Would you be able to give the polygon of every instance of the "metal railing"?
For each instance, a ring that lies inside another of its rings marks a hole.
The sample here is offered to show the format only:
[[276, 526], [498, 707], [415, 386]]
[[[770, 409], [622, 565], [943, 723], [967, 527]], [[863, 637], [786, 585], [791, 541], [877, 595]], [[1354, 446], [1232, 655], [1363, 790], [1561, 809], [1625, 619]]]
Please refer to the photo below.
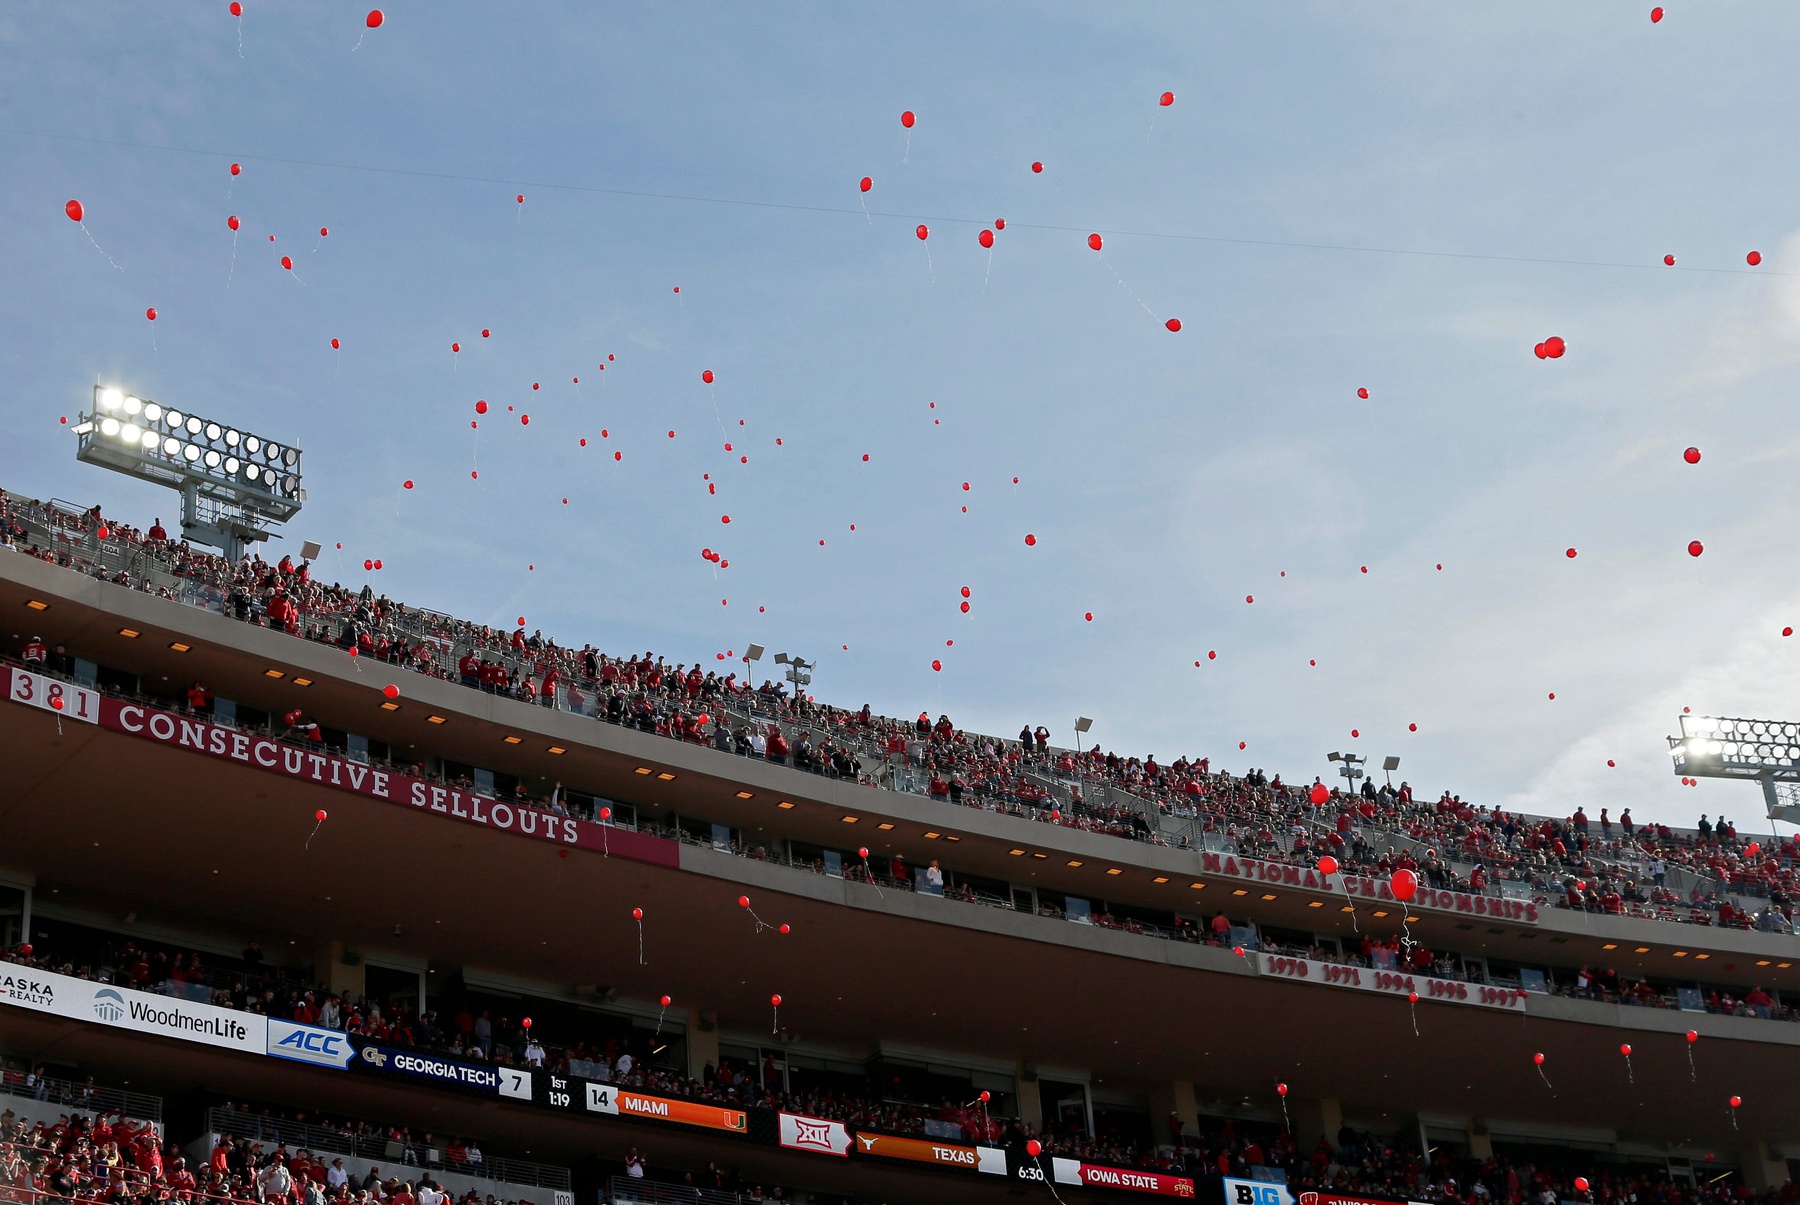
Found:
[[694, 1187], [627, 1176], [612, 1176], [608, 1183], [607, 1200], [613, 1205], [740, 1205], [742, 1198], [739, 1194], [727, 1191]]
[[483, 1154], [480, 1162], [451, 1161], [444, 1148], [417, 1143], [408, 1144], [381, 1134], [358, 1134], [250, 1113], [216, 1108], [207, 1110], [207, 1127], [213, 1132], [265, 1143], [274, 1142], [319, 1153], [357, 1157], [418, 1168], [422, 1172], [448, 1173], [524, 1186], [567, 1190], [571, 1187], [569, 1168]]
[[162, 1123], [163, 1103], [160, 1097], [92, 1084], [35, 1075], [29, 1084], [25, 1074], [8, 1071], [0, 1076], [0, 1093], [12, 1096], [102, 1113], [122, 1112], [127, 1118]]

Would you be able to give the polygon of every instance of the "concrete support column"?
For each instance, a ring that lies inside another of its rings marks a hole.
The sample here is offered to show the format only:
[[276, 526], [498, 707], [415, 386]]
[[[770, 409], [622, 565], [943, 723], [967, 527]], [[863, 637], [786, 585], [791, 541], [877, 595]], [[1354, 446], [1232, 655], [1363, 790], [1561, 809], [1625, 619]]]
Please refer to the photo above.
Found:
[[346, 947], [343, 941], [334, 941], [314, 951], [314, 979], [329, 991], [345, 998], [346, 1003], [352, 1003], [365, 993], [365, 970], [360, 958], [351, 966], [344, 961]]
[[1175, 1081], [1165, 1085], [1153, 1086], [1148, 1093], [1153, 1135], [1158, 1144], [1174, 1144], [1174, 1130], [1171, 1117], [1180, 1120], [1183, 1136], [1191, 1141], [1198, 1133], [1198, 1114], [1194, 1087], [1192, 1081]]
[[1790, 1181], [1786, 1159], [1776, 1158], [1766, 1143], [1758, 1146], [1740, 1151], [1741, 1168], [1746, 1186], [1758, 1192], [1781, 1188]]
[[1033, 1129], [1041, 1132], [1043, 1127], [1042, 1103], [1035, 1071], [1029, 1071], [1026, 1064], [1021, 1063], [1015, 1075], [1019, 1116], [1022, 1122]]
[[698, 1081], [703, 1079], [705, 1067], [710, 1064], [716, 1068], [719, 1060], [719, 1038], [716, 1016], [703, 1010], [692, 1008], [687, 1010], [686, 1042], [687, 1046], [688, 1074], [691, 1079]]
[[1304, 1161], [1323, 1140], [1336, 1147], [1337, 1136], [1343, 1124], [1341, 1102], [1334, 1098], [1319, 1098], [1315, 1100], [1291, 1102], [1298, 1153]]

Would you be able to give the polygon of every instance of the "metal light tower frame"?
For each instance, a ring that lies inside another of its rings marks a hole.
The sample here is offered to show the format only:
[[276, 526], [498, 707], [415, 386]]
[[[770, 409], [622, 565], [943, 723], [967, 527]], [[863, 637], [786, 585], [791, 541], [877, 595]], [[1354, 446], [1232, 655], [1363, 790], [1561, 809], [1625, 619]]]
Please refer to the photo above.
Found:
[[181, 495], [180, 522], [184, 538], [221, 549], [229, 561], [239, 561], [250, 544], [270, 539], [269, 526], [287, 522], [299, 512], [307, 496], [301, 485], [301, 450], [242, 430], [237, 427], [159, 405], [116, 388], [95, 385], [92, 411], [80, 414], [73, 430], [78, 440], [76, 459], [176, 490]]
[[787, 664], [789, 668], [784, 676], [794, 687], [794, 700], [797, 705], [804, 697], [804, 688], [812, 682], [810, 671], [817, 667], [817, 662], [807, 662], [801, 657], [784, 653], [776, 653], [773, 660], [779, 664]]
[[1676, 775], [1758, 782], [1762, 789], [1768, 818], [1800, 825], [1800, 722], [1682, 714], [1679, 719], [1682, 735], [1667, 738]]

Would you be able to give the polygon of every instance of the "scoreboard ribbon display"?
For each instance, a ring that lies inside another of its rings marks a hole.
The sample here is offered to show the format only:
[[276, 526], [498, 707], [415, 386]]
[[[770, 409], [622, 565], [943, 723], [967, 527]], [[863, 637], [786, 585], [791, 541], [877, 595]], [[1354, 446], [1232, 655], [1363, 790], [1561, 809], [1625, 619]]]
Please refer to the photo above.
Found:
[[609, 1084], [585, 1082], [585, 1107], [587, 1111], [616, 1116], [636, 1117], [670, 1122], [739, 1134], [748, 1134], [748, 1117], [746, 1112], [697, 1102], [658, 1097], [618, 1088]]
[[856, 1142], [855, 1151], [860, 1155], [893, 1159], [961, 1170], [1001, 1175], [1007, 1175], [1006, 1152], [1000, 1148], [858, 1131], [855, 1135]]

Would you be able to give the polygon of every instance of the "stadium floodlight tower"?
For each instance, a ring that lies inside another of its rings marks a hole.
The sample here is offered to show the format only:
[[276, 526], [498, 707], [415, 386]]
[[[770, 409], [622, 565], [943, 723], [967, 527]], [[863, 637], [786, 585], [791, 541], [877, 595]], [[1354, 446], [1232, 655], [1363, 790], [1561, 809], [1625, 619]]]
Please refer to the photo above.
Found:
[[269, 539], [269, 525], [288, 522], [300, 511], [306, 496], [301, 484], [301, 450], [249, 433], [236, 427], [147, 401], [112, 386], [94, 387], [92, 412], [81, 414], [73, 428], [78, 440], [77, 459], [175, 489], [181, 495], [180, 522], [184, 538], [218, 548], [233, 562], [241, 559], [250, 544]]
[[1704, 777], [1758, 782], [1762, 788], [1768, 818], [1800, 825], [1800, 723], [1794, 722], [1682, 714], [1679, 719], [1682, 736], [1668, 738], [1674, 770], [1679, 776]]

